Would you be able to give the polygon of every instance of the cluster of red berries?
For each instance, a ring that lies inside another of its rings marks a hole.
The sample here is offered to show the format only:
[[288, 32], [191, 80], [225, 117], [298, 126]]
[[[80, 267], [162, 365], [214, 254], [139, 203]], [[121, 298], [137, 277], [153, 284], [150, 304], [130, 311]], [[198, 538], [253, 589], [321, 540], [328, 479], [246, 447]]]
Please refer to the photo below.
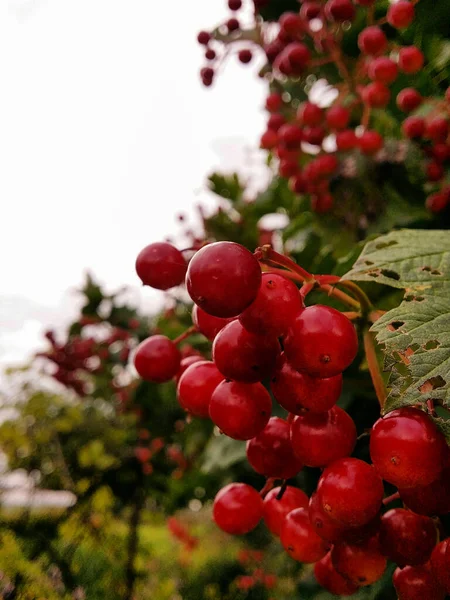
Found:
[[[254, 46], [268, 61], [260, 73], [270, 80], [272, 89], [266, 101], [266, 108], [270, 114], [266, 129], [261, 138], [261, 147], [270, 151], [277, 157], [279, 175], [288, 179], [293, 193], [310, 195], [312, 209], [322, 214], [333, 208], [333, 197], [329, 186], [336, 177], [347, 175], [346, 160], [358, 153], [383, 161], [386, 140], [377, 130], [376, 109], [394, 109], [394, 103], [406, 116], [401, 130], [407, 139], [424, 140], [425, 181], [438, 186], [439, 190], [428, 198], [427, 205], [432, 212], [440, 212], [449, 205], [450, 194], [445, 182], [445, 164], [449, 159], [449, 90], [444, 98], [424, 98], [412, 85], [412, 78], [424, 67], [425, 57], [421, 50], [414, 45], [402, 46], [391, 34], [388, 40], [385, 29], [403, 30], [412, 24], [415, 16], [414, 1], [402, 0], [390, 4], [386, 14], [376, 21], [374, 17], [375, 0], [302, 0], [299, 12], [286, 12], [280, 16], [275, 37], [273, 23], [264, 23], [257, 18], [253, 29], [239, 29], [239, 24], [234, 17], [225, 25], [225, 35], [220, 27], [212, 32], [201, 31], [197, 41], [207, 46], [206, 57], [214, 61], [217, 52], [210, 48], [212, 43], [238, 46], [250, 38]], [[335, 84], [337, 98], [327, 110], [309, 101], [300, 106], [292, 91], [292, 80], [320, 74], [321, 66], [334, 62], [341, 80]], [[360, 26], [362, 17], [367, 25], [358, 35], [359, 58], [355, 59], [345, 54], [341, 40], [354, 21]], [[433, 107], [428, 120], [410, 114], [425, 102]], [[205, 85], [212, 85], [215, 72], [213, 66], [202, 68], [201, 77]], [[250, 62], [251, 50], [239, 50], [241, 62]], [[390, 88], [394, 83], [397, 89], [400, 80], [403, 86], [393, 99]], [[241, 7], [241, 1], [235, 3], [231, 0], [230, 4]]]
[[243, 591], [249, 590], [254, 588], [260, 586], [269, 590], [273, 589], [277, 583], [277, 579], [276, 575], [265, 571], [261, 566], [261, 564], [264, 558], [264, 553], [260, 551], [243, 549], [238, 554], [238, 560], [242, 566], [246, 567], [250, 572], [249, 574], [239, 576], [235, 581], [236, 587]]
[[[232, 483], [221, 489], [214, 500], [213, 517], [218, 526], [227, 533], [241, 535], [253, 530], [262, 520], [292, 558], [303, 563], [315, 563], [314, 571], [319, 584], [334, 594], [349, 595], [381, 578], [390, 559], [398, 565], [393, 581], [400, 599], [443, 598], [450, 590], [450, 538], [438, 543], [439, 521], [433, 518], [450, 512], [450, 453], [445, 439], [426, 412], [414, 407], [395, 410], [375, 423], [370, 434], [370, 464], [352, 456], [358, 435], [352, 418], [336, 404], [342, 390], [342, 372], [353, 362], [358, 351], [358, 338], [352, 322], [342, 313], [325, 305], [304, 306], [304, 294], [289, 277], [289, 271], [261, 272], [261, 264], [275, 263], [274, 254], [267, 260], [262, 248], [254, 253], [233, 242], [217, 242], [202, 247], [187, 264], [182, 253], [168, 243], [152, 244], [143, 249], [136, 261], [137, 272], [144, 284], [163, 289], [186, 282], [187, 291], [194, 302], [193, 329], [212, 341], [212, 361], [198, 359], [182, 366], [180, 353], [174, 341], [159, 335], [148, 338], [135, 350], [134, 365], [142, 378], [159, 383], [177, 378], [177, 397], [182, 407], [193, 416], [211, 419], [224, 435], [247, 442], [247, 459], [254, 470], [268, 479], [261, 492], [244, 483]], [[303, 491], [286, 483], [305, 466], [323, 468], [316, 490], [309, 499]], [[405, 508], [395, 508], [382, 513], [384, 493], [383, 480], [397, 487]], [[272, 415], [272, 397], [288, 412], [285, 419]], [[280, 256], [278, 264], [287, 268], [286, 257]], [[277, 479], [282, 485], [273, 488]]]

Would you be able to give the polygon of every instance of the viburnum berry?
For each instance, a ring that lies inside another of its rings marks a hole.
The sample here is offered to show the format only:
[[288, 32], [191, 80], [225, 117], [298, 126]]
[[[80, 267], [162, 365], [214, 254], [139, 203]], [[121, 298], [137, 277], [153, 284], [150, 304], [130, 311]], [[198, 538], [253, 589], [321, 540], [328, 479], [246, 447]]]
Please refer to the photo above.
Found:
[[294, 40], [302, 37], [304, 30], [304, 24], [302, 19], [297, 13], [291, 12], [285, 12], [279, 17], [278, 22], [282, 31], [287, 37], [289, 39]]
[[181, 252], [171, 244], [166, 242], [158, 242], [146, 246], [139, 254], [136, 260], [136, 271], [144, 285], [148, 285], [156, 289], [165, 290], [182, 284], [186, 275], [187, 265], [185, 260]]
[[299, 148], [303, 137], [303, 132], [301, 128], [294, 124], [287, 123], [281, 126], [278, 131], [279, 143], [288, 149], [295, 150]]
[[212, 351], [214, 362], [221, 373], [228, 379], [250, 383], [260, 381], [271, 374], [275, 370], [276, 361], [280, 351], [278, 340], [251, 333], [246, 330], [239, 321], [235, 320], [224, 327], [215, 338]]
[[193, 364], [188, 368], [182, 376], [178, 384], [177, 391], [177, 397], [180, 404], [183, 408], [195, 416], [205, 418], [209, 418], [209, 406], [212, 394], [216, 388], [224, 379], [223, 375], [220, 373], [214, 363], [209, 361], [201, 361]]
[[293, 282], [280, 274], [263, 273], [262, 276], [260, 289], [253, 303], [240, 314], [239, 320], [245, 329], [251, 333], [278, 338], [285, 333], [290, 323], [304, 307], [299, 291]]
[[327, 543], [320, 537], [315, 532], [310, 523], [307, 508], [297, 508], [290, 512], [286, 517], [284, 521], [280, 536], [281, 543], [287, 552], [293, 559], [303, 563], [312, 563], [321, 559], [327, 553], [328, 549]]
[[207, 313], [217, 317], [226, 318], [237, 316], [254, 301], [259, 290], [261, 279], [261, 270], [258, 262], [251, 252], [241, 245], [231, 242], [217, 242], [205, 246], [194, 255], [190, 262], [186, 276], [186, 282], [187, 290], [193, 301]]
[[398, 596], [398, 600], [422, 600], [427, 599], [440, 600], [444, 600], [445, 596], [445, 592], [437, 581], [428, 565], [422, 565], [418, 566], [407, 566], [403, 568], [397, 568], [394, 573], [392, 581]]
[[432, 553], [431, 560], [431, 568], [434, 575], [439, 584], [443, 587], [446, 593], [450, 595], [450, 538], [448, 538], [436, 545]]
[[407, 507], [416, 513], [429, 516], [440, 515], [444, 515], [450, 513], [450, 466], [443, 469], [438, 479], [427, 485], [421, 485], [411, 488], [399, 489], [400, 495], [403, 502]]
[[442, 163], [446, 161], [450, 158], [450, 146], [442, 142], [438, 142], [432, 146], [431, 150], [431, 154], [438, 163]]
[[328, 0], [325, 5], [325, 15], [329, 20], [338, 22], [351, 21], [355, 18], [355, 8], [353, 3], [349, 0]]
[[213, 49], [209, 48], [208, 48], [205, 53], [205, 58], [208, 60], [214, 60], [216, 57], [216, 53]]
[[383, 575], [386, 569], [387, 563], [387, 559], [382, 553], [377, 537], [374, 537], [362, 543], [352, 544], [345, 542], [339, 542], [332, 547], [331, 554], [331, 560], [334, 567], [346, 580], [359, 587], [367, 586], [372, 584], [379, 580]]
[[279, 173], [281, 177], [287, 178], [295, 176], [299, 173], [300, 168], [299, 164], [297, 160], [289, 159], [284, 159], [280, 161], [278, 169]]
[[[287, 45], [276, 59], [274, 66], [283, 72], [287, 75], [301, 75], [309, 63], [311, 56], [310, 51], [306, 45], [299, 42], [293, 42]], [[287, 69], [279, 69], [283, 64], [283, 60]]]
[[447, 206], [449, 205], [450, 199], [448, 194], [443, 192], [437, 192], [428, 196], [426, 200], [426, 205], [427, 209], [434, 213], [439, 213], [446, 209]]
[[214, 77], [215, 73], [214, 69], [213, 69], [209, 67], [205, 67], [201, 69], [200, 74], [202, 81], [203, 85], [209, 87], [213, 82]]
[[276, 93], [271, 93], [266, 99], [265, 107], [267, 111], [271, 112], [276, 112], [282, 107], [283, 103], [282, 97], [280, 94]]
[[414, 487], [418, 485], [427, 485], [438, 478], [445, 464], [447, 448], [444, 436], [437, 428], [425, 412], [415, 408], [409, 407], [392, 411], [383, 418], [379, 419], [373, 426], [370, 438], [370, 453], [372, 461], [379, 475], [385, 480], [401, 488]]
[[270, 395], [262, 384], [258, 383], [252, 384], [247, 384], [236, 382], [224, 381], [217, 386], [212, 395], [209, 408], [210, 417], [214, 424], [229, 437], [240, 440], [248, 440], [259, 434], [268, 423], [271, 413], [272, 403]]
[[228, 0], [228, 6], [230, 10], [235, 11], [239, 10], [242, 6], [242, 0]]
[[323, 510], [332, 518], [343, 525], [350, 527], [363, 525], [374, 519], [380, 509], [384, 491], [382, 481], [373, 467], [365, 462], [355, 458], [343, 458], [336, 461], [327, 467], [320, 478], [317, 491]]
[[199, 44], [203, 45], [207, 45], [211, 39], [211, 35], [208, 32], [204, 31], [200, 31], [198, 34], [197, 39]]
[[291, 442], [294, 453], [303, 464], [310, 467], [324, 467], [336, 460], [350, 455], [355, 447], [357, 434], [355, 424], [349, 415], [338, 406], [334, 406], [326, 413], [314, 413], [306, 412], [296, 417], [291, 424]]
[[424, 56], [422, 52], [415, 46], [408, 46], [400, 49], [398, 58], [398, 62], [400, 70], [407, 74], [412, 74], [416, 73], [422, 69], [424, 62]]
[[315, 377], [331, 377], [337, 375], [346, 369], [355, 359], [358, 349], [358, 340], [354, 326], [345, 315], [330, 307], [321, 305], [309, 306], [302, 311], [292, 323], [284, 340], [284, 348], [287, 360], [297, 371], [304, 371]]
[[278, 479], [289, 479], [295, 476], [302, 468], [302, 463], [294, 454], [290, 438], [290, 425], [284, 420], [278, 417], [271, 417], [265, 428], [253, 438], [247, 442], [247, 457], [248, 461], [255, 471], [266, 477], [275, 477]]
[[334, 105], [327, 110], [326, 115], [326, 122], [328, 126], [331, 130], [340, 130], [345, 129], [348, 125], [350, 121], [350, 111], [344, 107], [338, 105]]
[[278, 142], [278, 136], [277, 132], [271, 129], [266, 130], [261, 137], [260, 146], [262, 149], [271, 150], [277, 146]]
[[362, 89], [361, 95], [363, 102], [374, 108], [381, 108], [385, 107], [389, 103], [390, 97], [390, 91], [386, 85], [380, 81], [375, 81], [370, 83]]
[[306, 21], [310, 21], [319, 17], [320, 17], [322, 11], [322, 7], [320, 3], [315, 1], [308, 1], [302, 3], [300, 10], [300, 18]]
[[387, 57], [382, 56], [372, 59], [368, 67], [368, 74], [371, 79], [375, 81], [379, 81], [383, 83], [388, 85], [394, 82], [398, 75], [398, 66], [394, 61]]
[[345, 130], [336, 132], [336, 146], [339, 151], [347, 151], [352, 150], [357, 147], [358, 143], [358, 139], [353, 129], [349, 129]]
[[271, 532], [275, 535], [280, 535], [283, 524], [286, 517], [291, 511], [297, 508], [308, 508], [309, 499], [306, 494], [301, 490], [291, 486], [287, 486], [280, 499], [276, 499], [282, 488], [277, 487], [268, 492], [264, 499], [263, 506], [263, 517], [266, 525]]
[[226, 486], [219, 491], [215, 498], [213, 506], [213, 517], [215, 522], [219, 528], [228, 533], [236, 535], [242, 535], [254, 529], [258, 524], [262, 517], [263, 511], [263, 502], [258, 492], [252, 487], [243, 483], [233, 483]]
[[226, 22], [226, 26], [229, 32], [232, 32], [237, 30], [240, 28], [240, 24], [238, 20], [236, 18], [232, 17]]
[[363, 154], [370, 155], [376, 154], [383, 146], [384, 141], [382, 135], [375, 131], [366, 130], [358, 139], [358, 144], [360, 149]]
[[315, 126], [319, 125], [323, 122], [324, 118], [324, 110], [317, 105], [311, 102], [307, 102], [301, 105], [297, 113], [297, 117], [304, 125], [311, 126]]
[[305, 177], [302, 173], [297, 173], [291, 177], [290, 176], [289, 182], [289, 186], [292, 192], [296, 194], [304, 194], [307, 190], [307, 181]]
[[176, 379], [177, 383], [185, 371], [193, 364], [204, 360], [202, 356], [198, 355], [194, 355], [183, 358], [181, 361], [180, 364], [178, 371], [176, 375]]
[[438, 181], [442, 179], [444, 175], [444, 169], [442, 165], [434, 161], [432, 161], [427, 164], [426, 169], [426, 176], [428, 180], [433, 182]]
[[407, 0], [398, 0], [398, 1], [390, 5], [387, 14], [387, 20], [390, 25], [398, 29], [406, 28], [411, 24], [414, 18], [414, 7], [413, 3]]
[[286, 124], [286, 120], [284, 116], [278, 113], [272, 113], [269, 118], [267, 126], [269, 130], [278, 131], [282, 125]]
[[360, 49], [364, 54], [373, 55], [378, 55], [383, 53], [387, 47], [387, 39], [383, 31], [377, 26], [369, 26], [361, 31], [358, 37], [358, 45]]
[[311, 210], [318, 214], [325, 214], [329, 212], [332, 208], [334, 203], [334, 199], [332, 194], [328, 193], [322, 193], [320, 194], [311, 195]]
[[330, 551], [322, 559], [315, 563], [314, 568], [314, 574], [318, 584], [332, 594], [340, 597], [351, 596], [358, 590], [357, 586], [353, 584], [337, 572], [332, 563]]
[[210, 315], [198, 306], [194, 305], [192, 312], [192, 320], [198, 331], [204, 335], [208, 340], [213, 341], [218, 333], [229, 323], [235, 319], [233, 318], [221, 318]]
[[447, 120], [440, 117], [436, 117], [426, 122], [425, 137], [435, 142], [445, 142], [449, 133], [449, 124]]
[[413, 88], [405, 88], [398, 93], [396, 100], [397, 106], [404, 112], [411, 112], [420, 106], [423, 100], [422, 96], [418, 91]]
[[410, 116], [405, 119], [402, 125], [402, 131], [405, 136], [412, 139], [415, 139], [423, 137], [425, 130], [425, 121], [422, 117], [414, 116]]
[[162, 335], [154, 335], [143, 341], [137, 348], [134, 357], [134, 365], [139, 375], [145, 380], [157, 383], [162, 383], [170, 380], [175, 377], [180, 366], [181, 359], [181, 355], [175, 344], [168, 338]]
[[324, 128], [320, 126], [315, 126], [313, 127], [304, 127], [302, 131], [303, 133], [303, 137], [304, 141], [312, 145], [320, 146], [322, 143], [326, 135], [326, 132]]
[[250, 63], [253, 57], [251, 50], [247, 49], [243, 49], [238, 52], [238, 57], [240, 62], [244, 64], [246, 64]]

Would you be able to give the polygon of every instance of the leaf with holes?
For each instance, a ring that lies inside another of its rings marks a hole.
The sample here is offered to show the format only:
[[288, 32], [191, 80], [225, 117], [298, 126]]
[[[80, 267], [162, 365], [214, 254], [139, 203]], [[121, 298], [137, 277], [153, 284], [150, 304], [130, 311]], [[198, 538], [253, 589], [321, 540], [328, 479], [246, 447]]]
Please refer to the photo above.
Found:
[[398, 307], [385, 313], [372, 327], [385, 352], [385, 368], [389, 373], [389, 395], [384, 409], [385, 413], [399, 407], [425, 403], [429, 399], [450, 408], [450, 232], [443, 231], [399, 230], [380, 237], [368, 243], [351, 270], [342, 278], [348, 280], [374, 282], [405, 290], [404, 299]]

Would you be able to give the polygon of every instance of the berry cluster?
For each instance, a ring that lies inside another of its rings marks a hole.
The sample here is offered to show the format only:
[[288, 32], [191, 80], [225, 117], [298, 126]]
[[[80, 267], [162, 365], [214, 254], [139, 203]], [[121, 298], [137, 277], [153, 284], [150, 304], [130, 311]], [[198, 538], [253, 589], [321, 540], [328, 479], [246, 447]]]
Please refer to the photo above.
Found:
[[[233, 439], [246, 441], [248, 463], [267, 481], [260, 492], [245, 483], [231, 483], [217, 493], [212, 512], [216, 524], [227, 533], [241, 535], [252, 531], [262, 520], [292, 558], [303, 563], [315, 563], [314, 570], [318, 583], [334, 594], [349, 595], [381, 578], [390, 559], [398, 565], [393, 581], [401, 600], [417, 598], [443, 598], [450, 590], [448, 575], [450, 564], [449, 538], [438, 544], [439, 523], [433, 518], [450, 512], [450, 453], [445, 439], [426, 412], [413, 407], [396, 410], [375, 422], [370, 435], [370, 464], [352, 456], [358, 435], [352, 417], [336, 404], [342, 391], [342, 373], [354, 360], [358, 351], [358, 335], [349, 317], [335, 309], [318, 304], [305, 307], [304, 298], [314, 286], [330, 292], [329, 282], [338, 283], [330, 276], [312, 276], [288, 258], [265, 246], [253, 253], [233, 242], [217, 242], [202, 247], [187, 263], [181, 252], [173, 262], [174, 248], [166, 244], [150, 244], [139, 255], [136, 268], [143, 282], [165, 289], [168, 281], [177, 286], [185, 280], [188, 293], [194, 302], [192, 331], [203, 333], [212, 343], [212, 361], [195, 356], [183, 365], [176, 342], [157, 334], [140, 343], [133, 362], [140, 376], [156, 383], [176, 378], [179, 404], [192, 416], [211, 419], [221, 432]], [[316, 489], [310, 498], [300, 489], [286, 483], [307, 466], [323, 469]], [[384, 481], [395, 486], [405, 507], [382, 511], [392, 498], [384, 498]], [[286, 418], [272, 416], [272, 397], [286, 412]], [[304, 281], [300, 291], [293, 281]]]
[[[271, 89], [266, 101], [266, 109], [270, 114], [266, 129], [261, 138], [261, 147], [272, 152], [278, 160], [278, 174], [289, 180], [290, 188], [297, 194], [308, 194], [314, 211], [324, 213], [332, 210], [334, 200], [332, 190], [334, 181], [354, 171], [360, 154], [375, 163], [386, 160], [387, 139], [381, 133], [377, 113], [379, 109], [390, 111], [397, 120], [401, 111], [403, 138], [417, 142], [422, 154], [425, 190], [429, 194], [426, 205], [432, 212], [442, 212], [450, 203], [450, 189], [445, 180], [449, 156], [449, 113], [450, 87], [445, 95], [424, 98], [414, 86], [414, 77], [424, 68], [425, 56], [418, 46], [402, 44], [404, 30], [414, 24], [415, 2], [407, 0], [400, 0], [392, 4], [381, 14], [374, 0], [302, 0], [299, 11], [282, 13], [276, 25], [263, 21], [256, 15], [253, 27], [241, 28], [235, 16], [212, 32], [200, 31], [198, 41], [206, 47], [206, 58], [210, 64], [201, 70], [202, 82], [208, 86], [212, 84], [215, 72], [223, 57], [229, 53], [230, 46], [235, 47], [241, 62], [248, 63], [252, 57], [252, 50], [241, 46], [250, 42], [255, 52], [265, 57], [266, 63], [259, 74], [269, 80]], [[314, 102], [300, 102], [307, 91], [309, 77], [321, 76], [324, 69], [336, 92], [334, 101], [326, 109]], [[358, 54], [349, 53], [345, 40], [356, 27]], [[427, 118], [411, 114], [423, 105], [430, 108]], [[229, 6], [235, 12], [243, 3], [230, 0]]]
[[243, 549], [238, 554], [238, 562], [249, 571], [249, 574], [239, 576], [235, 581], [236, 587], [240, 590], [245, 591], [261, 587], [270, 590], [276, 586], [277, 580], [276, 575], [265, 571], [261, 566], [261, 564], [264, 558], [264, 553], [260, 551]]

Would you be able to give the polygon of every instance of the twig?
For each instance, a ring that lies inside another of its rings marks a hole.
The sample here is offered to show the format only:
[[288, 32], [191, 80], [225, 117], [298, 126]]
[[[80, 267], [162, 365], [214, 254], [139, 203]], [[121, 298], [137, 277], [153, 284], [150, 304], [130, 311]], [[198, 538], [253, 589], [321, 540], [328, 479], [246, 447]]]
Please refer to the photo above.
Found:
[[369, 370], [375, 390], [381, 409], [383, 409], [385, 404], [387, 395], [385, 386], [375, 350], [374, 336], [368, 329], [364, 334], [364, 347]]

